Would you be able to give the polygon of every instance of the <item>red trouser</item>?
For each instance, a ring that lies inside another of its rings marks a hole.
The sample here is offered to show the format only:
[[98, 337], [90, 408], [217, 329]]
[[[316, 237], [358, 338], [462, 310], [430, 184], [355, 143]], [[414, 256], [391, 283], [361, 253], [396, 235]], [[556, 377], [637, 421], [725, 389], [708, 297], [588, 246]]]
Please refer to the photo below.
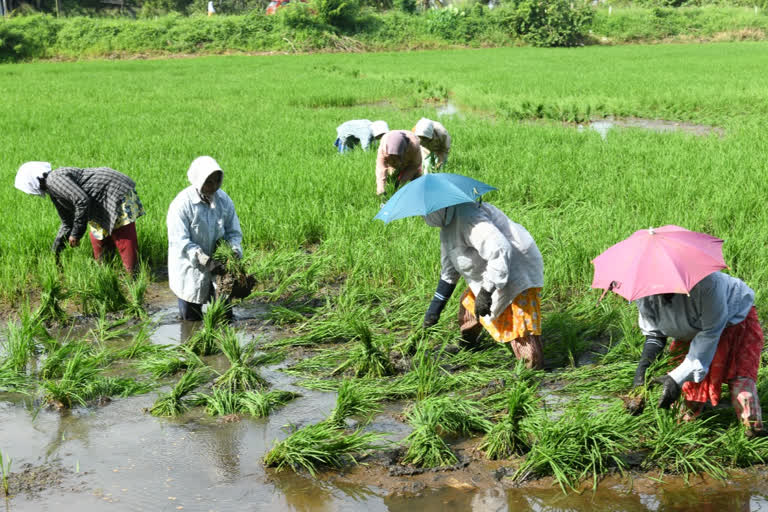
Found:
[[110, 235], [102, 240], [98, 240], [89, 232], [89, 236], [93, 250], [95, 259], [99, 261], [106, 248], [115, 247], [120, 255], [124, 266], [127, 271], [133, 272], [138, 262], [138, 244], [135, 223], [131, 223], [124, 226], [114, 229]]

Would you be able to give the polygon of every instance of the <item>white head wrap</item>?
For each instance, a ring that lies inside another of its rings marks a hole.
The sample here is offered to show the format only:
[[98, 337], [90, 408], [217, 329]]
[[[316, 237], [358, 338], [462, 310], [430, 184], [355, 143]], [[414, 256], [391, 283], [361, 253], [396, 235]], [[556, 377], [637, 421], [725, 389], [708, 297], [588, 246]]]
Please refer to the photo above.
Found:
[[219, 171], [224, 172], [216, 161], [216, 160], [209, 156], [201, 156], [194, 159], [188, 170], [187, 175], [189, 181], [199, 192], [209, 176], [215, 172]]
[[381, 120], [376, 120], [378, 121], [373, 122], [370, 127], [372, 134], [374, 138], [384, 134], [389, 131], [388, 125], [385, 121]]
[[414, 128], [414, 132], [417, 136], [426, 138], [431, 139], [434, 134], [434, 128], [433, 121], [426, 118], [421, 118], [417, 123]]
[[45, 192], [40, 187], [39, 178], [42, 178], [51, 171], [51, 164], [47, 162], [30, 161], [23, 164], [18, 170], [15, 180], [15, 187], [24, 192], [31, 195], [45, 196]]

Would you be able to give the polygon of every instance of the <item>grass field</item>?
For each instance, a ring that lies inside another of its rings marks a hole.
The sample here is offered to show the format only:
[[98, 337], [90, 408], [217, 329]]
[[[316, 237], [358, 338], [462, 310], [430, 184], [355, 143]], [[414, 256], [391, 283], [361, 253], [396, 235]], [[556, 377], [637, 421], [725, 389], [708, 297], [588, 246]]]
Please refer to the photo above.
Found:
[[[440, 118], [454, 138], [448, 171], [468, 175], [499, 187], [485, 198], [531, 231], [545, 260], [544, 340], [549, 357], [568, 365], [598, 339], [611, 349], [602, 361], [626, 365], [640, 354], [634, 308], [613, 296], [596, 308], [590, 260], [610, 245], [641, 228], [672, 223], [725, 238], [724, 252], [731, 272], [755, 288], [762, 319], [766, 316], [768, 210], [764, 206], [768, 145], [765, 134], [768, 111], [768, 43], [720, 44], [712, 45], [610, 47], [552, 50], [526, 48], [389, 54], [226, 57], [145, 61], [19, 64], [0, 67], [0, 86], [6, 93], [0, 146], [4, 221], [0, 230], [0, 285], [2, 300], [13, 309], [51, 283], [54, 262], [49, 250], [59, 222], [51, 203], [13, 189], [16, 168], [26, 160], [49, 160], [55, 166], [110, 166], [133, 177], [148, 214], [137, 222], [141, 255], [153, 269], [163, 268], [166, 257], [165, 214], [174, 195], [187, 185], [186, 169], [196, 155], [213, 155], [224, 168], [224, 188], [235, 202], [243, 229], [247, 265], [259, 279], [260, 297], [288, 306], [273, 310], [273, 321], [291, 326], [297, 336], [287, 344], [353, 341], [366, 337], [373, 347], [421, 346], [411, 333], [419, 326], [439, 275], [439, 233], [417, 218], [386, 225], [371, 220], [380, 208], [374, 185], [374, 153], [355, 152], [341, 157], [333, 147], [336, 125], [353, 118], [385, 119], [391, 128], [410, 129], [421, 116], [438, 118], [437, 109], [450, 102], [459, 112]], [[368, 376], [379, 397], [429, 397], [517, 375], [505, 369], [494, 375], [484, 370], [494, 364], [462, 361], [473, 370], [461, 378], [444, 378], [436, 362], [382, 384]], [[668, 436], [676, 427], [651, 411], [631, 426], [614, 411], [605, 420], [593, 420], [580, 407], [570, 413], [599, 434], [614, 417], [624, 430], [563, 474], [562, 485], [603, 469], [627, 446], [653, 442], [633, 437], [646, 426]], [[632, 116], [713, 125], [724, 129], [724, 135], [699, 136], [632, 129], [612, 129], [604, 141], [594, 130], [577, 131], [575, 123], [605, 116]], [[64, 253], [61, 281], [84, 311], [92, 287], [108, 287], [92, 259], [89, 243]], [[712, 437], [712, 450], [693, 461], [648, 444], [658, 467], [684, 472], [708, 469], [701, 461], [713, 453], [722, 460], [726, 437]], [[545, 472], [546, 451], [574, 438], [549, 419], [528, 428], [552, 435], [521, 472]], [[436, 454], [443, 450], [434, 433], [441, 412], [413, 415]], [[631, 377], [614, 384], [616, 367], [592, 377], [610, 392], [629, 388]], [[439, 324], [437, 335], [453, 332], [457, 292]], [[345, 361], [326, 356], [315, 373], [326, 375]], [[335, 390], [327, 380], [307, 384]], [[415, 359], [428, 361], [422, 346]], [[766, 456], [749, 454], [748, 462]], [[315, 312], [308, 321], [299, 313]]]

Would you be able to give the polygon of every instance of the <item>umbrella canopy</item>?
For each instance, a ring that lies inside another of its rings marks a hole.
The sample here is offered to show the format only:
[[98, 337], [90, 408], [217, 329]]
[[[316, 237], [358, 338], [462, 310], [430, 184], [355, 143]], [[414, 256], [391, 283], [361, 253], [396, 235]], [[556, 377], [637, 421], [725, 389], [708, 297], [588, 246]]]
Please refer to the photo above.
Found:
[[476, 180], [460, 175], [445, 173], [433, 173], [424, 175], [408, 183], [394, 194], [381, 208], [379, 212], [374, 218], [388, 223], [397, 219], [413, 216], [423, 216], [442, 208], [468, 202], [473, 202], [489, 191], [496, 190], [496, 188]]
[[613, 291], [630, 301], [647, 296], [665, 293], [678, 293], [687, 294], [701, 279], [714, 272], [726, 268], [722, 253], [722, 240], [706, 234], [687, 230], [678, 226], [669, 225], [661, 227], [637, 231], [628, 238], [610, 247], [592, 261], [594, 265], [594, 276], [592, 287]]

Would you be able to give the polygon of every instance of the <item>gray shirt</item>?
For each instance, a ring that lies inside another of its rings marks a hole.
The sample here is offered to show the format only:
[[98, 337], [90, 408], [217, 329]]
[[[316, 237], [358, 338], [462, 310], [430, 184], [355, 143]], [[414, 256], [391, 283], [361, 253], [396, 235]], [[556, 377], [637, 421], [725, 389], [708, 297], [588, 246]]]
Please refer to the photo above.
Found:
[[716, 351], [719, 340], [725, 328], [743, 322], [754, 303], [754, 291], [740, 280], [718, 271], [704, 278], [691, 289], [689, 295], [673, 294], [671, 300], [666, 301], [662, 295], [655, 295], [641, 298], [635, 301], [639, 312], [639, 326], [644, 334], [691, 341], [689, 350], [683, 362], [668, 374], [679, 384], [688, 381], [701, 382], [706, 376]]

